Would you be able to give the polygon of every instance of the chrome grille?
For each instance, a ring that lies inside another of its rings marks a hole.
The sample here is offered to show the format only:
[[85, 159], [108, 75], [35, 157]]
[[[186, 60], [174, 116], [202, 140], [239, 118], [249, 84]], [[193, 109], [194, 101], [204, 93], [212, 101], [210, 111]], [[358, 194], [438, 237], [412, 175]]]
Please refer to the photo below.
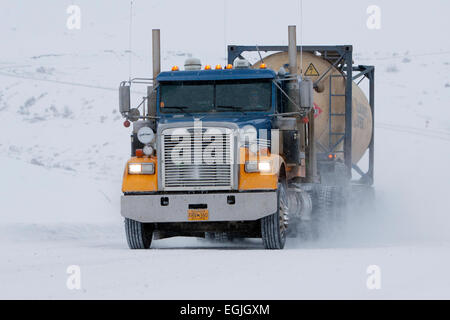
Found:
[[232, 189], [233, 183], [233, 137], [231, 129], [221, 128], [204, 128], [194, 135], [193, 128], [179, 128], [177, 129], [168, 129], [163, 132], [161, 138], [162, 153], [163, 162], [161, 167], [162, 183], [164, 190], [227, 190]]

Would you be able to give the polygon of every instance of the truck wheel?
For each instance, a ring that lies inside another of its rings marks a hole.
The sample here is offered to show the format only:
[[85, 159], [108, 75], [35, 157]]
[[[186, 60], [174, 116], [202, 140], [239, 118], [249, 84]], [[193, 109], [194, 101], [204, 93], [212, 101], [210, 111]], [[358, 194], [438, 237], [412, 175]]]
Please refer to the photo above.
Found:
[[315, 203], [313, 203], [312, 224], [312, 239], [327, 238], [333, 238], [340, 230], [340, 204], [338, 200], [339, 194], [337, 187], [326, 185], [319, 185], [315, 191]]
[[277, 212], [269, 216], [265, 217], [261, 219], [261, 232], [264, 245], [265, 249], [283, 249], [285, 244], [286, 238], [287, 229], [288, 221], [288, 202], [286, 184], [278, 182], [277, 201]]
[[127, 242], [130, 249], [149, 249], [151, 245], [153, 234], [153, 226], [150, 224], [143, 223], [126, 218], [125, 219], [125, 227]]

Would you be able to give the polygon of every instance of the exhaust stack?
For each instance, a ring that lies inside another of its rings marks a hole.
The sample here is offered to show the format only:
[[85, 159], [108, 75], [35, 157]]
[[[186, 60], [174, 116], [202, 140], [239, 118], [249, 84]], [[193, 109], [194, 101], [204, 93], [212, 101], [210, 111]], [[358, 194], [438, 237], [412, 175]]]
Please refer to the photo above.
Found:
[[[156, 94], [154, 90], [157, 85], [156, 78], [161, 71], [161, 64], [160, 41], [160, 29], [152, 29], [152, 57], [153, 79], [153, 87], [148, 87], [148, 98], [149, 96], [148, 105], [148, 116], [156, 116]], [[155, 126], [154, 121], [152, 121], [153, 126]]]
[[288, 104], [288, 112], [298, 112], [299, 93], [298, 90], [298, 82], [296, 77], [297, 73], [297, 56], [296, 33], [296, 25], [292, 25], [288, 27], [288, 51], [289, 67], [288, 67], [290, 75], [293, 79], [287, 83], [288, 94], [292, 100]]
[[293, 75], [297, 74], [297, 54], [296, 33], [296, 27], [295, 25], [291, 25], [289, 26], [288, 27], [288, 47], [289, 67], [289, 72]]
[[160, 44], [160, 29], [153, 29], [152, 32], [152, 53], [153, 73], [153, 79], [156, 79], [157, 75], [161, 72], [161, 65]]

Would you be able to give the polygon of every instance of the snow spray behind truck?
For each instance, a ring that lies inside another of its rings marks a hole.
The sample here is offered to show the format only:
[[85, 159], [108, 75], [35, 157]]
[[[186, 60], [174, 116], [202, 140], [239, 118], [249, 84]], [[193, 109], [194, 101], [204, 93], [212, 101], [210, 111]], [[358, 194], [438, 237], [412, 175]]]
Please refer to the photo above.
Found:
[[[129, 247], [133, 249], [149, 249], [153, 240], [176, 236], [187, 236], [229, 239], [240, 237], [261, 238], [266, 249], [283, 249], [288, 235], [305, 235], [316, 238], [339, 232], [340, 219], [345, 205], [359, 189], [370, 190], [373, 183], [374, 167], [374, 66], [353, 65], [352, 46], [296, 46], [296, 26], [289, 26], [289, 46], [246, 46], [228, 45], [228, 65], [204, 65], [196, 58], [187, 58], [183, 71], [176, 65], [170, 71], [160, 72], [160, 31], [153, 29], [153, 79], [137, 78], [122, 82], [119, 89], [119, 106], [127, 128], [133, 123], [131, 139], [131, 157], [125, 167], [122, 186], [121, 213], [125, 220], [125, 229]], [[147, 85], [147, 94], [137, 108], [131, 108], [131, 85]], [[250, 51], [276, 52], [251, 65], [241, 54]], [[369, 102], [354, 80], [369, 79]], [[367, 160], [367, 171], [363, 171], [357, 164], [364, 155]], [[352, 181], [352, 171], [358, 175], [358, 179]]]

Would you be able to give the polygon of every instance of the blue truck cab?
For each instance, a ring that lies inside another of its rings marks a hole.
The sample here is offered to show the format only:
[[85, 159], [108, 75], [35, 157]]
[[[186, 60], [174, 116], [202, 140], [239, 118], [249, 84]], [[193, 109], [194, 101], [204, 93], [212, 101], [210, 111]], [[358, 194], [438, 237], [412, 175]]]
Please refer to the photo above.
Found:
[[[261, 237], [263, 231], [275, 225], [283, 232], [286, 203], [286, 167], [282, 156], [272, 150], [272, 126], [274, 115], [282, 111], [283, 101], [276, 84], [278, 74], [269, 69], [241, 69], [225, 68], [210, 70], [179, 71], [174, 67], [175, 71], [162, 72], [157, 76], [154, 89], [156, 107], [154, 139], [146, 146], [152, 152], [142, 152], [146, 147], [144, 136], [149, 133], [144, 120], [136, 123], [133, 142], [133, 157], [128, 163], [124, 174], [123, 193], [121, 207], [122, 215], [132, 224], [152, 225], [153, 237], [160, 238], [176, 235], [216, 236], [221, 235], [253, 237]], [[147, 170], [150, 174], [134, 174], [130, 169], [139, 166], [153, 167]], [[144, 178], [153, 182], [143, 185]], [[281, 209], [283, 218], [279, 220]]]

